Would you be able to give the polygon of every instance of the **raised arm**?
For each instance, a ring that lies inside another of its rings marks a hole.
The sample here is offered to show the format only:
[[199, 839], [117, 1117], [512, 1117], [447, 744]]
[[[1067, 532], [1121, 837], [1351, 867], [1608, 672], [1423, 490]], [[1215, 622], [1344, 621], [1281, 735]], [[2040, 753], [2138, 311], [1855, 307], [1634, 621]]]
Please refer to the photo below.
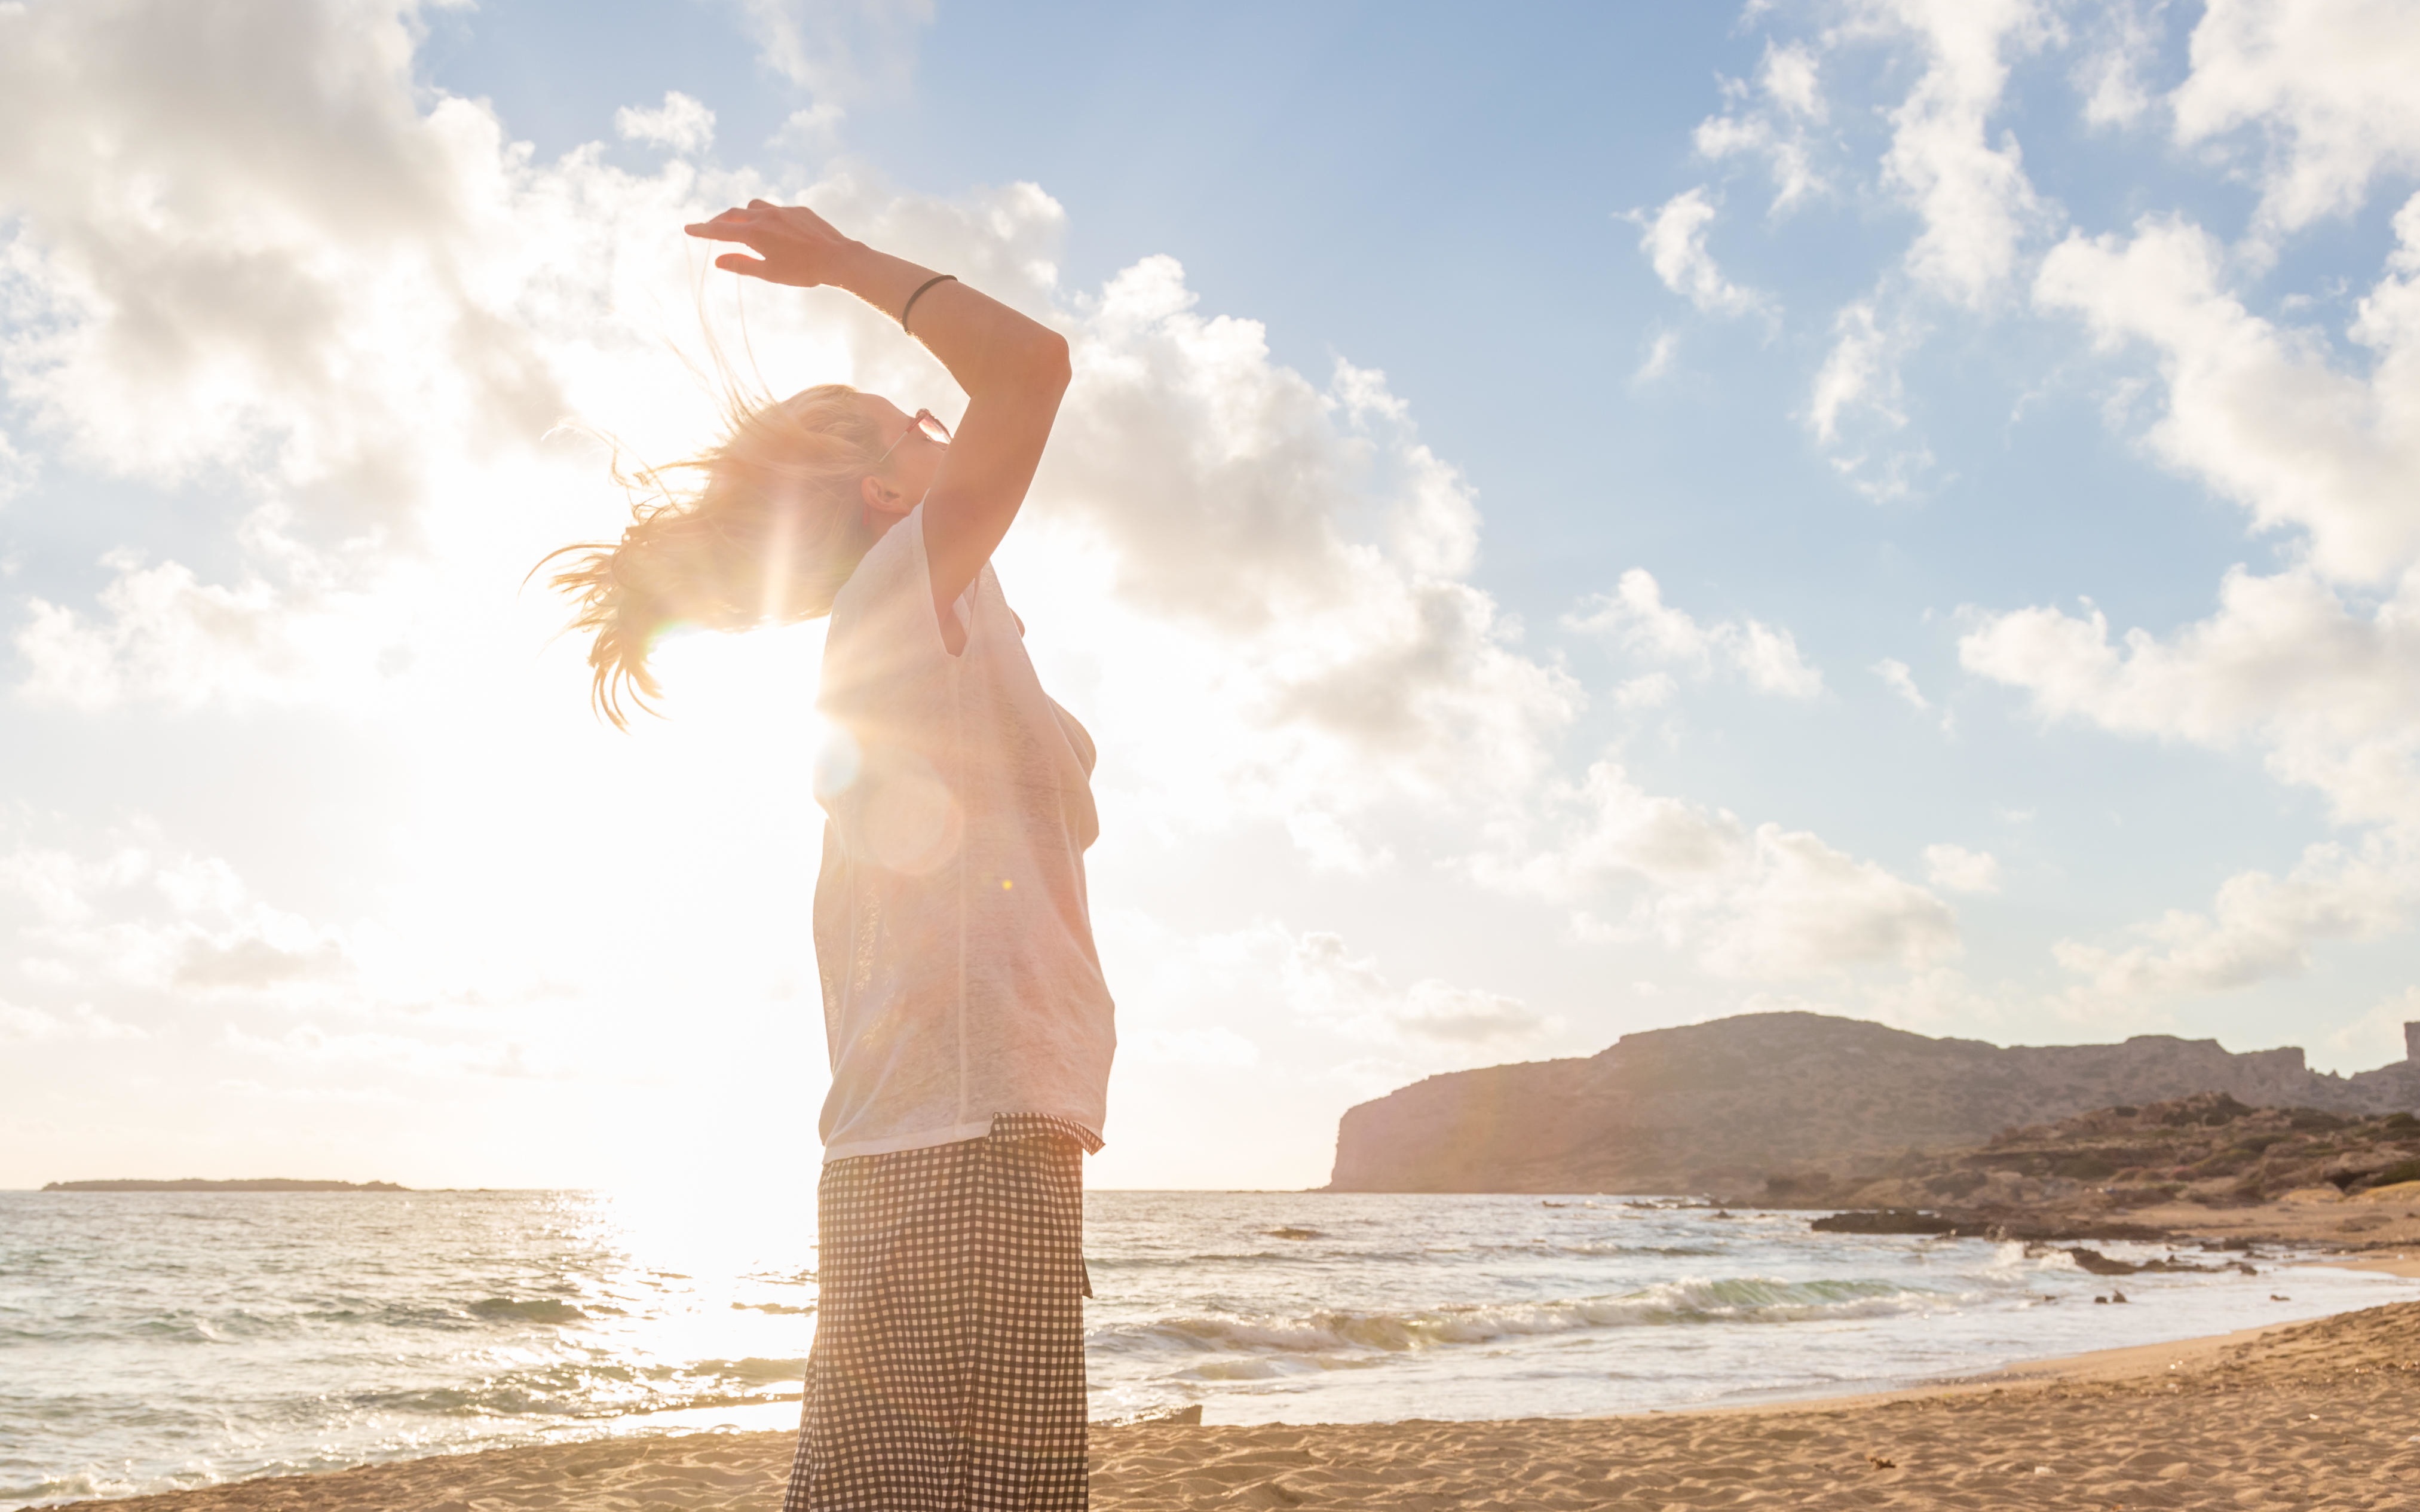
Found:
[[969, 396], [968, 406], [923, 503], [925, 542], [936, 605], [945, 625], [953, 623], [947, 610], [997, 548], [1025, 499], [1069, 378], [1068, 347], [1059, 334], [956, 280], [930, 285], [934, 271], [846, 238], [810, 209], [755, 201], [686, 228], [691, 236], [743, 244], [750, 253], [727, 252], [716, 257], [716, 267], [777, 284], [844, 288], [895, 319], [917, 289], [910, 333], [929, 347]]

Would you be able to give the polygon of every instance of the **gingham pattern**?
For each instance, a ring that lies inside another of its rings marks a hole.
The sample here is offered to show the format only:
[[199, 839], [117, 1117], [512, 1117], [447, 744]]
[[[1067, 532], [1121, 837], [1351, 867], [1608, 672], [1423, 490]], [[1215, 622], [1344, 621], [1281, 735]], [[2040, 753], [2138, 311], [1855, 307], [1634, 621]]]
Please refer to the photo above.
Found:
[[1042, 1115], [1001, 1115], [984, 1138], [827, 1163], [819, 1186], [818, 1325], [810, 1355], [799, 1443], [783, 1512], [1082, 1512], [1088, 1504], [1082, 1299], [1091, 1293], [1081, 1256], [1081, 1159], [1101, 1143], [1088, 1129]]

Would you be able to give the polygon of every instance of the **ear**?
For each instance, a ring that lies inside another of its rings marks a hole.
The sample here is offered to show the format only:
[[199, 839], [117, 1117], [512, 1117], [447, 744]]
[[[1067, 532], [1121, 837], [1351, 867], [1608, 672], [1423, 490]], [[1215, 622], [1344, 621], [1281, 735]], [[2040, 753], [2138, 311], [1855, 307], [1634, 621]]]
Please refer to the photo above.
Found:
[[903, 517], [910, 511], [912, 504], [901, 491], [878, 476], [868, 475], [861, 480], [861, 490], [863, 506], [869, 513]]

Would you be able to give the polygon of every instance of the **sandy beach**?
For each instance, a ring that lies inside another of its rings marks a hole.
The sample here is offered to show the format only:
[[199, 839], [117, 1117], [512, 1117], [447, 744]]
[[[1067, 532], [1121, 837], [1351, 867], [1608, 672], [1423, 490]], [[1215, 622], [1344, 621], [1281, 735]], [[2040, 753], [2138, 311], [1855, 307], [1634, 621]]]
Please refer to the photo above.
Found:
[[[1094, 1430], [1094, 1505], [1107, 1512], [1218, 1507], [1419, 1512], [1454, 1507], [1528, 1509], [1656, 1506], [2216, 1508], [2397, 1508], [2420, 1504], [2420, 1302], [2211, 1338], [2043, 1362], [1925, 1389], [1774, 1406], [1605, 1418], [1342, 1426], [1125, 1426]], [[792, 1446], [789, 1433], [716, 1433], [502, 1450], [413, 1460], [76, 1506], [149, 1512], [620, 1512], [777, 1506]], [[2382, 1255], [2360, 1262], [2412, 1274], [2412, 1258]]]

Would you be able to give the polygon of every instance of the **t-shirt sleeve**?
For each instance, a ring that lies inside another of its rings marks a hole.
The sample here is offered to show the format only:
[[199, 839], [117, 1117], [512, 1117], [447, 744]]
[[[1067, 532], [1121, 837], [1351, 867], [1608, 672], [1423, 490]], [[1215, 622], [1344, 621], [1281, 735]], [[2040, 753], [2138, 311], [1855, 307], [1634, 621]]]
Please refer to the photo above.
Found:
[[[912, 723], [938, 698], [946, 696], [955, 661], [943, 642], [933, 600], [920, 505], [876, 541], [836, 595], [828, 631], [817, 706], [827, 717], [850, 725]], [[873, 732], [858, 729], [861, 740]]]

